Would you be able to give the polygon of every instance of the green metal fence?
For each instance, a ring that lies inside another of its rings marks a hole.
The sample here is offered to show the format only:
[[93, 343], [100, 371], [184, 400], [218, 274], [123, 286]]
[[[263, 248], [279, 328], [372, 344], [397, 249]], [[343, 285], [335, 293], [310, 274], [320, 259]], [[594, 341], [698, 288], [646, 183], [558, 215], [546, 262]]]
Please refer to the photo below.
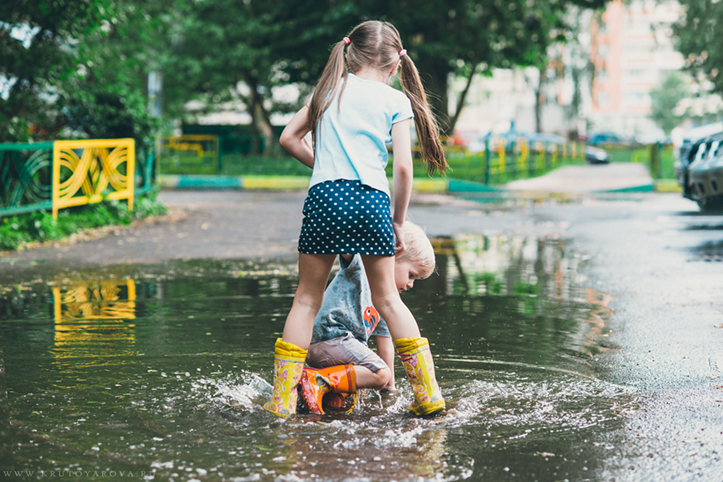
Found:
[[[52, 210], [53, 204], [52, 198], [53, 188], [53, 150], [54, 142], [47, 142], [27, 144], [0, 144], [0, 217], [36, 211]], [[152, 146], [137, 146], [136, 150], [135, 173], [135, 195], [143, 194], [151, 190], [155, 185], [156, 178], [155, 153]]]

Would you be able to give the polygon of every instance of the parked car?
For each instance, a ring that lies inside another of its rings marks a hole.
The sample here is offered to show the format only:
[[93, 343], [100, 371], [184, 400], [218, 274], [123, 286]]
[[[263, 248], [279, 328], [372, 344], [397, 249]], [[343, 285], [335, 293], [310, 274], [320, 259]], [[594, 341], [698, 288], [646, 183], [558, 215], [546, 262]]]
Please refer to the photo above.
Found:
[[672, 134], [673, 140], [674, 152], [679, 159], [683, 159], [690, 150], [693, 144], [698, 141], [712, 135], [723, 132], [723, 122], [717, 122], [700, 126], [693, 128], [674, 136]]
[[585, 158], [588, 163], [593, 164], [606, 164], [610, 162], [608, 154], [604, 149], [587, 145], [585, 148]]
[[691, 198], [697, 202], [702, 211], [723, 208], [723, 132], [707, 137], [698, 143], [695, 154], [687, 168], [689, 192]]
[[631, 142], [619, 134], [611, 131], [602, 131], [600, 132], [595, 132], [590, 134], [587, 139], [587, 144], [592, 146], [625, 147], [631, 147]]
[[[694, 128], [684, 133], [678, 140], [676, 149], [679, 160], [674, 164], [675, 176], [678, 184], [682, 189], [683, 196], [697, 202], [703, 211], [714, 209], [721, 203], [720, 196], [720, 188], [723, 184], [717, 178], [720, 165], [720, 154], [716, 154], [713, 159], [707, 156], [711, 154], [709, 146], [723, 135], [723, 123], [716, 123]], [[691, 167], [695, 167], [696, 173], [696, 182], [691, 178]], [[706, 178], [712, 178], [713, 183]], [[718, 146], [716, 150], [721, 151]]]

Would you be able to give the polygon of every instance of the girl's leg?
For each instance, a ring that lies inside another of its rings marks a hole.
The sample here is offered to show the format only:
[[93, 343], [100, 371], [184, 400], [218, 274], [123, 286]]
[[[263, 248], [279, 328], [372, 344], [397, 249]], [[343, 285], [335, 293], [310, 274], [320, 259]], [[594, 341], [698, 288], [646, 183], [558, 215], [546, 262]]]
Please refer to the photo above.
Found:
[[296, 413], [297, 395], [297, 386], [301, 377], [313, 329], [313, 321], [321, 306], [326, 285], [335, 256], [331, 255], [317, 255], [299, 254], [299, 284], [294, 299], [292, 307], [285, 324], [282, 338], [277, 339], [275, 346], [275, 364], [274, 387], [271, 400], [263, 406], [268, 411], [278, 416], [285, 417]]
[[292, 343], [303, 349], [308, 349], [311, 339], [314, 319], [320, 308], [323, 300], [323, 296], [336, 255], [314, 255], [299, 253], [299, 282], [292, 306], [285, 323], [282, 338], [283, 342]]
[[408, 408], [417, 415], [428, 415], [445, 409], [445, 403], [436, 380], [433, 361], [427, 338], [421, 338], [417, 322], [401, 299], [394, 280], [394, 257], [362, 256], [372, 293], [372, 301], [375, 307], [387, 324], [399, 356], [413, 389], [415, 400]]
[[417, 323], [410, 311], [402, 301], [394, 279], [394, 257], [363, 255], [362, 259], [372, 292], [372, 301], [375, 307], [387, 324], [393, 340], [402, 338], [419, 337], [420, 333]]

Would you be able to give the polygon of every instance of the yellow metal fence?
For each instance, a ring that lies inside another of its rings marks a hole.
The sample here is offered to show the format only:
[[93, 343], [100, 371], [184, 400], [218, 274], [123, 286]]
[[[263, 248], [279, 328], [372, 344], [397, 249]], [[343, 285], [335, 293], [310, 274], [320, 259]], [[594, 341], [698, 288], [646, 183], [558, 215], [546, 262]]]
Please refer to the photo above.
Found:
[[127, 200], [129, 210], [133, 210], [135, 161], [135, 141], [131, 139], [106, 139], [104, 140], [91, 140], [57, 141], [53, 143], [52, 206], [53, 217], [57, 218], [58, 211], [63, 208], [100, 202], [104, 200]]
[[219, 137], [215, 135], [187, 135], [165, 137], [159, 141], [159, 164], [163, 173], [184, 174], [216, 174], [221, 170]]

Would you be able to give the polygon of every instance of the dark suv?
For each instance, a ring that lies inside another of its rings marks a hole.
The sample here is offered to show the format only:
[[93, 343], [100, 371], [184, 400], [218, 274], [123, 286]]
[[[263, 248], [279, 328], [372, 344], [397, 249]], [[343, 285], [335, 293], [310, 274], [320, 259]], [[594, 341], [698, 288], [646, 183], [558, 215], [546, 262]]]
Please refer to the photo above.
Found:
[[723, 133], [719, 133], [698, 140], [688, 145], [683, 146], [680, 151], [680, 159], [675, 165], [676, 180], [683, 190], [683, 196], [696, 202], [703, 211], [720, 209], [723, 205], [723, 182], [720, 178], [721, 170], [721, 162], [723, 158]]

